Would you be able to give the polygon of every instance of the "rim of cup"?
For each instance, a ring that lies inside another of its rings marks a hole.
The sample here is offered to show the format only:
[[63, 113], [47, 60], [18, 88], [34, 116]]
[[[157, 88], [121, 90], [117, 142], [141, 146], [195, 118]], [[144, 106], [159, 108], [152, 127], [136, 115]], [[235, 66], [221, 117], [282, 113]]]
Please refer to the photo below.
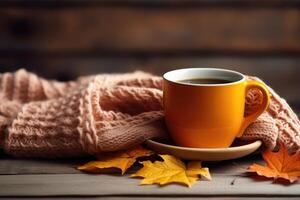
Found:
[[[180, 68], [182, 69], [177, 69], [169, 71], [163, 74], [163, 79], [164, 79], [170, 82], [182, 85], [199, 86], [224, 86], [238, 84], [242, 82], [246, 79], [245, 75], [239, 72], [231, 70], [219, 68]], [[228, 83], [216, 83], [218, 84], [203, 83], [197, 84], [199, 83], [193, 83], [181, 82], [179, 81], [190, 79], [202, 79], [200, 78], [207, 79], [221, 79], [231, 81]]]

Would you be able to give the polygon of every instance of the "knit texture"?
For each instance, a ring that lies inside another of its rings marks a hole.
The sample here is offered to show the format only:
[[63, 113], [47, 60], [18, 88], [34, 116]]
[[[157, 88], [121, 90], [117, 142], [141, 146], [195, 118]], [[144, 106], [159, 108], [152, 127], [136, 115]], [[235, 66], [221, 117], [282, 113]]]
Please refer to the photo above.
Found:
[[[75, 81], [67, 82], [60, 82], [44, 79], [24, 70], [20, 70], [14, 73], [5, 73], [0, 75], [0, 145], [8, 154], [18, 157], [43, 157], [47, 158], [62, 157], [75, 157], [87, 155], [93, 155], [103, 152], [125, 149], [142, 143], [147, 139], [155, 137], [168, 137], [167, 130], [164, 123], [164, 117], [162, 105], [162, 78], [145, 73], [139, 72], [124, 74], [105, 74], [80, 78]], [[246, 140], [262, 140], [269, 148], [273, 149], [279, 141], [284, 143], [291, 151], [299, 150], [300, 144], [299, 134], [300, 130], [300, 124], [298, 118], [285, 101], [270, 88], [271, 102], [269, 108], [253, 123], [247, 128], [241, 139]], [[250, 114], [261, 102], [261, 94], [254, 90], [247, 93], [245, 115]], [[256, 79], [254, 76], [249, 79]]]
[[[270, 94], [270, 103], [266, 111], [254, 122], [247, 128], [243, 135], [242, 139], [247, 140], [252, 140], [259, 139], [263, 141], [270, 149], [273, 149], [281, 142], [288, 148], [289, 152], [295, 152], [299, 150], [300, 146], [300, 122], [296, 114], [292, 110], [285, 100], [278, 95], [272, 88], [268, 87]], [[258, 91], [251, 91], [247, 94], [246, 105], [246, 113], [252, 110], [262, 101], [261, 96]], [[255, 80], [262, 82], [263, 81], [256, 77], [248, 77], [248, 79]]]

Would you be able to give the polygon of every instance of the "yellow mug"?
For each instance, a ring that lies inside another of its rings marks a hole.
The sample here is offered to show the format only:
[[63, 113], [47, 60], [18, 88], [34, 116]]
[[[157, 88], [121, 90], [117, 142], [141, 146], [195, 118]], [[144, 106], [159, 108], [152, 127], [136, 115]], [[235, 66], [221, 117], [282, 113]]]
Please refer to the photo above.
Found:
[[[166, 123], [172, 138], [177, 145], [186, 147], [207, 148], [225, 148], [230, 146], [236, 137], [240, 137], [244, 131], [268, 106], [270, 97], [267, 87], [263, 83], [256, 81], [250, 81], [241, 73], [229, 70], [213, 68], [188, 68], [169, 71], [163, 75], [163, 100]], [[250, 88], [255, 88], [260, 90], [263, 96], [263, 100], [258, 109], [244, 117], [245, 104], [245, 100], [247, 92]], [[182, 80], [203, 79], [226, 80], [226, 82], [213, 84], [207, 83], [189, 83]]]

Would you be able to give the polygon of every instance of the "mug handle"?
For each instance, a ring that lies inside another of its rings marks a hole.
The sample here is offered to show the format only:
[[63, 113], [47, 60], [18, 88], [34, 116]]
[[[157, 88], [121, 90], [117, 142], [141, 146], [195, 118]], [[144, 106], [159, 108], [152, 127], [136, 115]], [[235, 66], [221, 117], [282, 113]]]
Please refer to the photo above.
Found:
[[263, 98], [262, 104], [260, 104], [260, 106], [257, 110], [245, 117], [244, 118], [239, 134], [238, 133], [237, 137], [241, 137], [243, 134], [246, 128], [262, 114], [267, 108], [269, 104], [270, 98], [269, 92], [265, 84], [261, 82], [254, 80], [247, 80], [246, 83], [246, 95], [249, 90], [254, 88], [259, 90], [262, 92]]

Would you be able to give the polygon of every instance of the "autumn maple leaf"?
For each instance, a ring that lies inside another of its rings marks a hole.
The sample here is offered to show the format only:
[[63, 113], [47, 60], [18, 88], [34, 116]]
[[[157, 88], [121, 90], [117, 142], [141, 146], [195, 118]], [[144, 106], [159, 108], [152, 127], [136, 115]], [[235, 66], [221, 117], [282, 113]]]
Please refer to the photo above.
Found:
[[137, 147], [124, 151], [113, 152], [109, 153], [102, 153], [104, 154], [97, 156], [98, 160], [89, 162], [77, 168], [78, 169], [86, 172], [95, 173], [99, 172], [99, 169], [116, 168], [120, 169], [122, 174], [124, 174], [127, 170], [129, 168], [134, 164], [137, 158], [151, 155], [152, 153], [153, 152], [140, 146], [137, 146]]
[[261, 176], [266, 176], [264, 177], [272, 178], [275, 180], [279, 178], [282, 178], [288, 180], [292, 183], [296, 181], [300, 175], [300, 152], [297, 153], [293, 155], [289, 155], [288, 152], [287, 148], [282, 144], [280, 144], [280, 148], [278, 152], [272, 152], [271, 150], [267, 150], [262, 153], [263, 158], [266, 162], [268, 166], [264, 166], [256, 164], [255, 163], [250, 166], [247, 171], [250, 172], [254, 172]]
[[200, 175], [204, 177], [209, 180], [211, 180], [211, 177], [208, 168], [201, 168], [201, 161], [193, 161], [189, 162], [186, 166], [182, 161], [175, 157], [170, 155], [160, 155], [164, 161], [155, 161], [154, 163], [150, 161], [142, 161], [143, 166], [144, 167], [131, 176], [133, 177], [142, 177], [144, 178], [141, 182], [142, 185], [155, 184], [163, 185], [171, 183], [177, 183], [186, 185], [190, 187], [198, 180]]

